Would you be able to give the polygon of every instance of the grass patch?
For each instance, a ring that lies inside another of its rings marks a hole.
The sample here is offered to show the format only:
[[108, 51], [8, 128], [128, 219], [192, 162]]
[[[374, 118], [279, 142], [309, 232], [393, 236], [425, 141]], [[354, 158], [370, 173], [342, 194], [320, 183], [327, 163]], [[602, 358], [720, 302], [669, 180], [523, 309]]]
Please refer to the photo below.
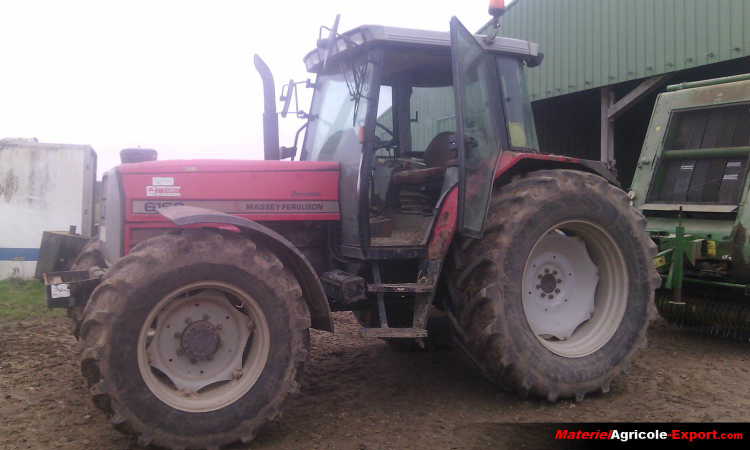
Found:
[[34, 280], [9, 279], [0, 281], [0, 321], [9, 320], [21, 320], [39, 317], [48, 317], [64, 315], [64, 311], [57, 309], [49, 309], [46, 304], [44, 283]]

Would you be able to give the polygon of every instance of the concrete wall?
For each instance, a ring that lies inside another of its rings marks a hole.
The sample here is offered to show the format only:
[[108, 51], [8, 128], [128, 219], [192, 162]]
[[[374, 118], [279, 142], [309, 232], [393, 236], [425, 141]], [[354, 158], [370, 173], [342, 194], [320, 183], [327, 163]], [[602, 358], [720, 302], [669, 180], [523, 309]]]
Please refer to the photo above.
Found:
[[96, 171], [96, 155], [90, 146], [40, 143], [33, 139], [0, 139], [0, 279], [11, 277], [31, 278], [34, 274], [43, 230], [64, 231], [74, 224], [79, 233], [90, 236], [93, 224], [91, 207]]

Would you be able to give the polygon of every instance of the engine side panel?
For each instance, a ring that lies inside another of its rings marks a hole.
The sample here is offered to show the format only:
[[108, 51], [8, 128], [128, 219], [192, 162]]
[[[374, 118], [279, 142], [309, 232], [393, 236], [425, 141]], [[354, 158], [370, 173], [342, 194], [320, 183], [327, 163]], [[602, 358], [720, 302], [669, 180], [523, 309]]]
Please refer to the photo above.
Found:
[[158, 213], [158, 209], [170, 206], [194, 206], [234, 215], [258, 222], [284, 222], [301, 224], [305, 222], [334, 222], [340, 220], [339, 193], [339, 167], [337, 163], [320, 162], [249, 161], [207, 160], [191, 160], [187, 161], [156, 161], [122, 165], [118, 169], [124, 200], [122, 207], [124, 217], [123, 244], [125, 254], [138, 242], [175, 227]]

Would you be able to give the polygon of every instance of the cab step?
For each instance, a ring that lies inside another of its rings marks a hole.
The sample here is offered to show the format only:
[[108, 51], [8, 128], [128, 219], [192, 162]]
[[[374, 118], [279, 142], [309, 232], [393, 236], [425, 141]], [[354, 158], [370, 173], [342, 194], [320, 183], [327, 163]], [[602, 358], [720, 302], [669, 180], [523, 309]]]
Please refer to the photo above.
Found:
[[368, 338], [424, 338], [428, 336], [428, 332], [426, 329], [414, 328], [392, 328], [387, 327], [383, 328], [361, 328], [361, 336]]
[[420, 283], [394, 283], [390, 284], [384, 283], [379, 284], [367, 284], [367, 291], [373, 293], [415, 293], [413, 294], [427, 293], [431, 292], [433, 289], [432, 285]]

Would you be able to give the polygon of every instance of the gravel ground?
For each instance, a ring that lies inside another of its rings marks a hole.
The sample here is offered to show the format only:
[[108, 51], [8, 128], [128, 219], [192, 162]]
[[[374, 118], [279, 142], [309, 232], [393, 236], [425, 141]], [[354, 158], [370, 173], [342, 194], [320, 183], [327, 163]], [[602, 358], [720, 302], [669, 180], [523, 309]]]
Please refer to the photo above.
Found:
[[[651, 326], [648, 348], [639, 355], [628, 375], [619, 378], [608, 395], [591, 397], [578, 404], [565, 401], [554, 404], [533, 400], [523, 400], [499, 391], [476, 374], [454, 352], [414, 353], [395, 353], [381, 341], [359, 338], [356, 322], [347, 312], [336, 315], [337, 334], [313, 332], [312, 356], [308, 364], [301, 394], [287, 403], [283, 418], [267, 427], [252, 445], [252, 449], [313, 449], [362, 450], [399, 449], [435, 450], [439, 449], [522, 448], [517, 440], [518, 427], [510, 424], [540, 422], [633, 421], [727, 421], [750, 422], [750, 370], [748, 345], [695, 335], [658, 321]], [[0, 449], [138, 449], [131, 439], [114, 431], [88, 398], [77, 367], [76, 342], [69, 334], [67, 318], [50, 317], [18, 322], [0, 322]]]

